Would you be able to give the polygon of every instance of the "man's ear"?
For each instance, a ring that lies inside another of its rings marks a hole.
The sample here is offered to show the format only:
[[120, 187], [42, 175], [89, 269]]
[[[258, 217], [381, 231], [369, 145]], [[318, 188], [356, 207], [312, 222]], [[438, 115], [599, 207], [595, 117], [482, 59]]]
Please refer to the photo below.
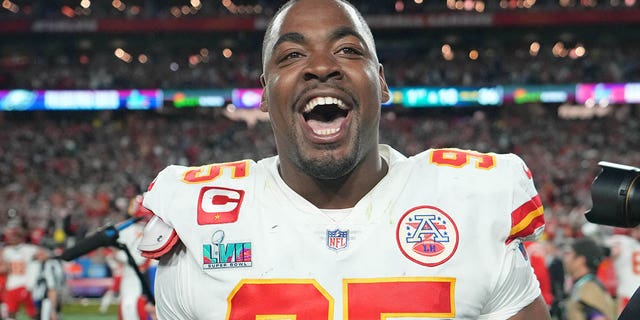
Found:
[[260, 81], [262, 88], [261, 100], [260, 105], [260, 110], [264, 112], [268, 112], [269, 108], [268, 109], [268, 104], [266, 94], [266, 82], [265, 78], [264, 73], [260, 76]]
[[379, 64], [379, 79], [381, 87], [381, 100], [383, 103], [387, 102], [390, 98], [390, 93], [384, 74], [383, 64]]

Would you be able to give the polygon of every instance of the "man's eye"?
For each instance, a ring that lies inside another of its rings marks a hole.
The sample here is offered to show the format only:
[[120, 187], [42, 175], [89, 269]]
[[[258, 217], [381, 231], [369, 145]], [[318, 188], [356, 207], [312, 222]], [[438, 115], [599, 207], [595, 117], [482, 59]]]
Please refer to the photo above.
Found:
[[350, 55], [362, 55], [362, 53], [360, 50], [350, 47], [343, 47], [345, 48], [340, 48], [338, 51], [338, 53]]
[[290, 52], [283, 56], [280, 60], [281, 62], [284, 61], [292, 59], [294, 59], [302, 57], [302, 54], [298, 52]]

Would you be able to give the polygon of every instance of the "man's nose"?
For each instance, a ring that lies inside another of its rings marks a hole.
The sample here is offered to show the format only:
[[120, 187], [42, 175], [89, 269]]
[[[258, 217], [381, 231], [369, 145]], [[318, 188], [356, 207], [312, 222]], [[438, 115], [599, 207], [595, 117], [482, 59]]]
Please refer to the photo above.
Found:
[[315, 80], [325, 82], [333, 78], [342, 78], [343, 74], [341, 67], [338, 62], [335, 56], [330, 53], [326, 53], [322, 54], [314, 54], [309, 57], [308, 63], [305, 69], [304, 74], [304, 81]]

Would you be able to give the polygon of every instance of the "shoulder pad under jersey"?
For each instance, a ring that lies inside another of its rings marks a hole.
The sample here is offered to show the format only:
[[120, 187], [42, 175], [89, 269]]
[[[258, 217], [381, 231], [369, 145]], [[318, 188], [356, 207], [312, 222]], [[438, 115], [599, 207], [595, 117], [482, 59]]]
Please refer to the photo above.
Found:
[[145, 225], [143, 236], [137, 248], [141, 251], [142, 256], [149, 258], [156, 259], [167, 253], [178, 242], [179, 238], [173, 228], [165, 223], [157, 216], [153, 216], [149, 222]]

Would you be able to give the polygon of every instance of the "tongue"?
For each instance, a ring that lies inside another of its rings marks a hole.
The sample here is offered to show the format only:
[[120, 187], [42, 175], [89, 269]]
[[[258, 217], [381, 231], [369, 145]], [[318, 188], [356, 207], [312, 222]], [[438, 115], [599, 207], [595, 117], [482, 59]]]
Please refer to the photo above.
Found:
[[339, 129], [346, 117], [342, 116], [340, 116], [328, 121], [322, 121], [314, 119], [308, 119], [307, 124], [315, 131], [319, 130], [334, 129]]

